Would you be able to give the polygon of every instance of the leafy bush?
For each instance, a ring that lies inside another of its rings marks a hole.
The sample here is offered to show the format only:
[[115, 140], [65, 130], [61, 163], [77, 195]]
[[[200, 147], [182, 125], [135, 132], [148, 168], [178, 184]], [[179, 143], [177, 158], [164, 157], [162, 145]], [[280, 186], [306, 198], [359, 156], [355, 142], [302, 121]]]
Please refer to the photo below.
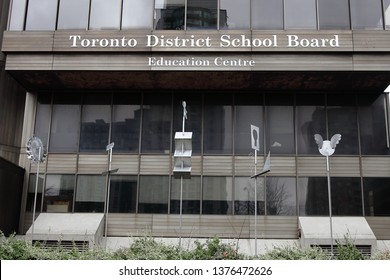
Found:
[[344, 238], [344, 242], [343, 242], [339, 240], [336, 241], [338, 253], [336, 257], [337, 257], [338, 260], [361, 260], [365, 259], [361, 251], [359, 251], [353, 242], [351, 238], [347, 235]]
[[329, 257], [325, 251], [318, 247], [315, 247], [304, 249], [294, 246], [288, 246], [284, 247], [276, 247], [272, 250], [267, 252], [259, 257], [260, 259], [267, 260], [329, 260]]
[[210, 240], [208, 240], [203, 244], [198, 241], [195, 241], [195, 249], [188, 255], [189, 259], [202, 260], [236, 260], [245, 258], [244, 256], [239, 254], [236, 248], [232, 245], [226, 244], [221, 243], [219, 237], [215, 237]]

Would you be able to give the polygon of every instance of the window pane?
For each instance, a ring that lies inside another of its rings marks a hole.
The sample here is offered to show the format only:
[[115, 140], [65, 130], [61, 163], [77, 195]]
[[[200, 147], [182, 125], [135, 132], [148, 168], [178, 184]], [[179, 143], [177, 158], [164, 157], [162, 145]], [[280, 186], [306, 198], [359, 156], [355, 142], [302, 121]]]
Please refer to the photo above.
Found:
[[362, 192], [360, 182], [360, 178], [340, 178], [332, 177], [331, 180], [332, 204], [332, 214], [336, 216], [360, 216], [363, 214], [362, 203]]
[[203, 183], [202, 206], [202, 214], [233, 214], [232, 203], [232, 177], [203, 177]]
[[187, 26], [187, 30], [196, 29], [217, 29], [217, 18], [218, 0], [198, 1], [200, 0], [187, 0], [187, 20], [186, 22]]
[[138, 213], [161, 213], [168, 214], [168, 206], [169, 184], [169, 176], [140, 176], [140, 189], [139, 198]]
[[220, 29], [250, 29], [250, 0], [239, 0], [241, 1], [233, 0], [220, 0]]
[[349, 7], [348, 0], [318, 0], [319, 20], [319, 29], [350, 29], [349, 11]]
[[45, 185], [44, 211], [49, 212], [71, 212], [72, 208], [74, 192], [75, 184], [75, 175], [47, 175]]
[[325, 99], [324, 95], [320, 94], [303, 94], [299, 93], [296, 97], [296, 103], [297, 105], [296, 110], [297, 128], [298, 152], [300, 154], [319, 154], [318, 147], [314, 139], [314, 134], [319, 134], [323, 137], [327, 136], [326, 135], [326, 120], [325, 103]]
[[299, 212], [299, 216], [325, 216], [329, 215], [329, 207], [328, 192], [327, 177], [299, 177], [298, 180], [298, 190]]
[[29, 0], [26, 23], [26, 30], [55, 30], [56, 23], [57, 7], [57, 1], [49, 0]]
[[42, 200], [42, 195], [44, 183], [44, 176], [43, 174], [39, 174], [38, 179], [38, 186], [37, 186], [36, 179], [36, 174], [30, 174], [28, 186], [28, 192], [26, 206], [26, 211], [29, 212], [33, 212], [35, 196], [35, 191], [37, 187], [37, 196], [36, 205], [35, 211], [39, 211], [41, 210]]
[[56, 94], [54, 98], [53, 112], [51, 129], [50, 142], [50, 152], [76, 152], [78, 148], [79, 133], [80, 125], [80, 121], [81, 105], [80, 99], [76, 96], [71, 96], [74, 98], [72, 99], [67, 95], [58, 95]]
[[386, 29], [390, 29], [390, 0], [384, 0], [383, 3], [384, 7], [385, 23]]
[[80, 152], [90, 151], [94, 151], [105, 152], [108, 141], [109, 132], [110, 112], [110, 105], [104, 105], [106, 104], [110, 104], [110, 96], [102, 96], [90, 95], [85, 97], [82, 113], [81, 133], [80, 140]]
[[266, 177], [266, 193], [267, 215], [282, 215], [287, 216], [292, 215], [296, 215], [296, 183], [295, 178], [281, 177]]
[[286, 29], [317, 29], [316, 20], [316, 5], [315, 0], [289, 0], [285, 2], [285, 17]]
[[267, 147], [266, 152], [269, 151], [273, 154], [295, 154], [294, 128], [293, 105], [294, 104], [292, 95], [282, 95], [270, 94], [266, 96], [266, 107], [267, 105], [266, 114], [266, 128], [267, 126], [266, 135], [266, 145]]
[[260, 135], [258, 135], [259, 139], [260, 148], [259, 153], [262, 154], [264, 150], [264, 131], [263, 116], [262, 95], [251, 94], [247, 94], [239, 93], [241, 94], [236, 94], [235, 99], [235, 149], [234, 153], [237, 154], [247, 155], [253, 151], [251, 147], [251, 131], [250, 126], [253, 125], [259, 127]]
[[145, 95], [144, 101], [143, 114], [142, 148], [142, 152], [147, 153], [163, 153], [167, 154], [170, 152], [171, 136], [171, 95], [162, 96], [164, 93], [157, 95]]
[[[336, 148], [335, 154], [358, 154], [359, 152], [357, 117], [357, 112], [355, 104], [355, 95], [347, 95], [335, 94], [333, 95], [328, 95], [328, 103], [327, 110], [328, 120], [329, 134], [329, 138], [338, 133], [342, 135], [342, 138]], [[322, 138], [325, 140], [325, 137]]]
[[201, 150], [202, 126], [202, 95], [198, 93], [190, 94], [175, 94], [174, 107], [174, 115], [173, 119], [174, 125], [174, 134], [177, 132], [181, 132], [183, 128], [183, 109], [182, 102], [186, 100], [187, 119], [185, 119], [185, 132], [192, 132], [192, 148], [193, 154], [200, 154]]
[[9, 22], [9, 30], [23, 30], [24, 28], [24, 24], [26, 9], [26, 1], [28, 0], [14, 0], [12, 1], [11, 12]]
[[35, 130], [34, 135], [39, 138], [40, 138], [42, 142], [46, 149], [47, 149], [47, 145], [49, 126], [50, 126], [51, 102], [51, 95], [39, 95], [38, 98], [36, 117], [35, 124]]
[[137, 184], [137, 176], [119, 176], [115, 175], [110, 177], [110, 187], [109, 208], [109, 212], [116, 213], [136, 213]]
[[265, 0], [252, 0], [251, 16], [252, 18], [252, 29], [259, 29], [278, 30], [283, 29], [283, 0], [271, 0], [273, 1]]
[[[235, 177], [234, 196], [234, 213], [237, 215], [254, 215], [255, 211], [255, 203], [254, 205], [255, 197], [255, 180], [248, 177]], [[264, 177], [260, 177], [262, 178], [257, 178], [256, 184], [257, 204], [257, 215], [264, 215], [265, 198], [264, 185]]]
[[106, 187], [106, 177], [99, 175], [79, 175], [77, 179], [77, 186], [75, 208], [75, 212], [104, 212], [105, 193]]
[[377, 97], [376, 96], [372, 97], [372, 95], [367, 94], [358, 97], [359, 109], [359, 122], [361, 142], [361, 152], [366, 155], [370, 154], [375, 155], [385, 155], [390, 154], [388, 147], [387, 149], [386, 132], [386, 126], [385, 103], [385, 96], [382, 94]]
[[155, 0], [154, 23], [155, 29], [162, 30], [177, 30], [184, 29], [184, 24], [185, 2], [187, 0]]
[[139, 141], [140, 125], [141, 115], [140, 96], [137, 94], [131, 94], [129, 95], [117, 95], [114, 97], [113, 116], [112, 129], [111, 142], [115, 142], [114, 152], [138, 152], [139, 148]]
[[389, 201], [390, 193], [390, 178], [363, 178], [364, 190], [364, 194], [365, 216], [390, 216], [390, 205]]
[[205, 94], [204, 119], [204, 153], [213, 154], [228, 154], [232, 153], [232, 98], [231, 94], [213, 94]]
[[383, 29], [382, 10], [381, 0], [351, 0], [351, 7], [352, 29]]
[[63, 1], [60, 1], [59, 15], [58, 18], [58, 29], [87, 29], [88, 27], [89, 4], [89, 0], [69, 0]]
[[122, 24], [122, 29], [146, 29], [151, 30], [153, 27], [153, 0], [123, 0]]
[[[201, 179], [199, 176], [192, 176], [191, 179], [183, 179], [182, 207], [182, 214], [200, 214], [200, 201]], [[180, 214], [180, 191], [181, 179], [172, 179], [172, 184], [170, 206], [170, 214]]]
[[120, 28], [121, 0], [112, 0], [108, 1], [104, 0], [91, 0], [90, 23], [90, 29], [114, 29], [119, 30]]

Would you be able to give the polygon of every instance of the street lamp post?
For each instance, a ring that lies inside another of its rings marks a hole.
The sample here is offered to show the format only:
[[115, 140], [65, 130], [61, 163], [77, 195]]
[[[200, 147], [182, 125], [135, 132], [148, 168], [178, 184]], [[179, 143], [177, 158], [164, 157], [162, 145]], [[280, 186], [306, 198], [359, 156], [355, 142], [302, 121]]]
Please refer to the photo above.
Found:
[[341, 134], [337, 134], [333, 135], [330, 141], [328, 140], [323, 140], [322, 136], [318, 134], [314, 134], [314, 138], [318, 146], [319, 151], [322, 155], [326, 157], [326, 167], [327, 175], [328, 197], [329, 210], [330, 232], [331, 254], [332, 258], [334, 254], [333, 245], [333, 235], [332, 216], [332, 212], [331, 191], [330, 175], [329, 160], [329, 156], [331, 156], [335, 151], [336, 146], [339, 142], [341, 139]]

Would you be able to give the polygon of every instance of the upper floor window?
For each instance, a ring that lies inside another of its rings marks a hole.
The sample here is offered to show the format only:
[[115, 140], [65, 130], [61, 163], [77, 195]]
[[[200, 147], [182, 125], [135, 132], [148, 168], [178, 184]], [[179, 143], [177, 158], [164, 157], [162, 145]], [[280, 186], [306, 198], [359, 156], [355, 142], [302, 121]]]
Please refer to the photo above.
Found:
[[49, 0], [29, 0], [28, 5], [26, 23], [25, 30], [54, 30], [56, 26], [57, 5], [57, 1]]
[[116, 30], [120, 29], [121, 2], [121, 0], [113, 0], [109, 1], [103, 0], [91, 0], [90, 23], [90, 29], [112, 29]]
[[68, 0], [64, 1], [60, 1], [58, 20], [58, 24], [57, 29], [87, 29], [88, 27], [89, 4], [90, 0]]
[[317, 25], [316, 20], [316, 4], [315, 0], [290, 0], [285, 2], [285, 29], [316, 29]]
[[382, 9], [381, 0], [351, 0], [351, 11], [352, 29], [383, 29]]
[[348, 0], [318, 0], [318, 10], [319, 14], [318, 15], [319, 29], [350, 29], [349, 11], [349, 7]]
[[271, 1], [265, 0], [252, 0], [251, 13], [252, 29], [257, 29], [276, 30], [283, 29], [284, 25], [283, 20], [283, 0], [275, 0]]

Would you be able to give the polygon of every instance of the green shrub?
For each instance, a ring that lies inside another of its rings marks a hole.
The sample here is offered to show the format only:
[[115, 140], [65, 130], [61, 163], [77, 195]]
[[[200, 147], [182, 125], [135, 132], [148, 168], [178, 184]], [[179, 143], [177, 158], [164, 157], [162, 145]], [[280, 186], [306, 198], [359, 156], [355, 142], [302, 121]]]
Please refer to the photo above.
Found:
[[200, 243], [199, 241], [195, 241], [195, 248], [188, 257], [192, 259], [199, 260], [232, 260], [243, 259], [245, 256], [238, 254], [237, 248], [234, 248], [234, 246], [229, 244], [225, 244], [221, 243], [219, 237], [215, 237], [210, 240], [210, 239], [205, 242], [207, 243]]
[[325, 251], [318, 247], [313, 247], [305, 249], [300, 248], [295, 246], [287, 246], [285, 247], [276, 247], [262, 255], [259, 256], [260, 259], [265, 260], [326, 260], [330, 258]]
[[346, 235], [343, 242], [339, 240], [336, 241], [338, 254], [337, 253], [336, 258], [339, 260], [363, 260], [364, 258], [362, 252], [358, 250], [351, 238], [347, 235]]

